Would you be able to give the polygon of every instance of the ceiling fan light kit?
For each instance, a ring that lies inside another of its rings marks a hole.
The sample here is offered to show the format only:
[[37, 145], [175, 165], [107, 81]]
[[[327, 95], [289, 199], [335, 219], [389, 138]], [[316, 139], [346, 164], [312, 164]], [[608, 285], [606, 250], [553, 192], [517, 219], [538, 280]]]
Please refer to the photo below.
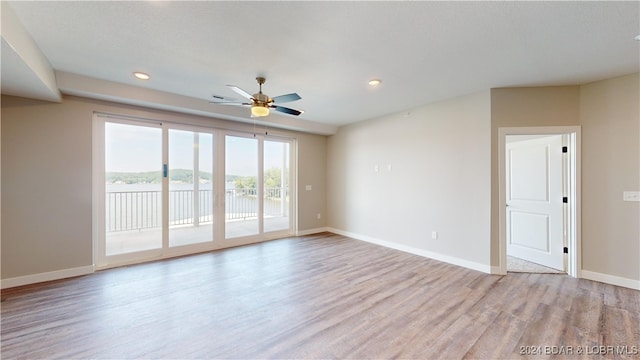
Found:
[[[264, 117], [270, 115], [270, 109], [274, 109], [277, 111], [292, 115], [297, 116], [303, 113], [302, 111], [281, 106], [276, 104], [294, 101], [301, 99], [301, 97], [296, 93], [292, 93], [278, 96], [271, 98], [267, 95], [262, 93], [262, 86], [266, 80], [264, 77], [257, 77], [256, 80], [259, 85], [259, 92], [255, 94], [251, 95], [244, 90], [234, 85], [227, 85], [229, 88], [243, 97], [251, 101], [250, 103], [236, 102], [219, 102], [215, 101], [211, 103], [247, 106], [251, 106], [251, 118]], [[214, 96], [214, 98], [219, 98], [221, 97]]]
[[251, 107], [251, 117], [263, 117], [268, 116], [270, 112], [268, 107], [260, 106], [256, 105]]

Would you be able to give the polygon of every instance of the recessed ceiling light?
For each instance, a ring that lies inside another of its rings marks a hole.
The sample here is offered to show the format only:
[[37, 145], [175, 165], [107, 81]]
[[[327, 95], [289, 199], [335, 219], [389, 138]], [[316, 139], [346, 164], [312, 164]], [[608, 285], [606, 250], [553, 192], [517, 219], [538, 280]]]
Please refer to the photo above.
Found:
[[637, 35], [635, 38], [635, 40], [640, 41], [640, 35]]
[[140, 72], [134, 72], [133, 75], [137, 78], [143, 80], [149, 80], [150, 78], [150, 76], [148, 74]]
[[373, 79], [368, 82], [368, 83], [370, 86], [374, 86], [374, 87], [379, 85], [381, 84], [381, 80], [377, 79]]

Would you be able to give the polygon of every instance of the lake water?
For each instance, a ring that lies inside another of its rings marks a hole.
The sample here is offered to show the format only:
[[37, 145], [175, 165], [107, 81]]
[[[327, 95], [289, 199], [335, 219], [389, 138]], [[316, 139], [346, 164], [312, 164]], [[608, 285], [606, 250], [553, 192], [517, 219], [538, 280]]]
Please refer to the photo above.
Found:
[[[106, 184], [106, 228], [108, 232], [161, 227], [161, 208], [162, 204], [161, 191], [161, 184]], [[195, 210], [194, 201], [193, 184], [170, 184], [169, 199], [169, 225], [193, 224], [195, 217], [201, 222], [208, 222], [213, 220], [213, 213], [214, 207], [211, 183], [200, 184], [199, 207]], [[259, 203], [254, 190], [243, 191], [234, 189], [233, 182], [228, 182], [225, 200], [225, 220], [237, 220], [257, 217]], [[283, 205], [279, 197], [280, 189], [267, 189], [267, 196], [264, 201], [264, 213], [268, 215], [281, 216], [288, 213], [288, 201]]]

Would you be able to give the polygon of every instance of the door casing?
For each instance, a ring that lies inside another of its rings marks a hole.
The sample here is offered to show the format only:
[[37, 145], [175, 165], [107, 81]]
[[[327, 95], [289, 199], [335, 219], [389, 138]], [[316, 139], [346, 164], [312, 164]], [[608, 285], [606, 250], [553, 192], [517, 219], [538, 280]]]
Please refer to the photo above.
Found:
[[566, 195], [568, 199], [567, 220], [564, 225], [567, 236], [568, 259], [567, 274], [573, 277], [580, 277], [581, 261], [580, 207], [581, 201], [580, 197], [581, 171], [581, 126], [553, 126], [551, 127], [504, 127], [498, 129], [498, 160], [499, 200], [498, 204], [499, 212], [499, 261], [498, 274], [507, 275], [507, 264], [506, 207], [506, 135], [566, 135], [568, 139], [568, 163]]

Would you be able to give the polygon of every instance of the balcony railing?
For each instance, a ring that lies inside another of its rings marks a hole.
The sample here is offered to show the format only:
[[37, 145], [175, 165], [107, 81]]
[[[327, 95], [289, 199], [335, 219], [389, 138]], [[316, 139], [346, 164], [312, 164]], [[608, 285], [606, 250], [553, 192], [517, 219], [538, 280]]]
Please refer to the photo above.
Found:
[[[120, 191], [120, 192], [106, 192], [106, 232], [112, 232], [160, 228], [162, 224], [161, 204], [162, 204], [161, 191]], [[197, 225], [213, 222], [213, 201], [212, 190], [200, 190], [196, 203], [194, 203], [194, 190], [170, 190], [169, 195], [169, 225]], [[225, 221], [257, 218], [258, 212], [257, 189], [228, 189], [225, 195]], [[289, 195], [288, 189], [278, 188], [264, 188], [264, 214], [270, 216], [288, 216], [289, 209], [288, 202]]]
[[162, 202], [161, 195], [161, 191], [137, 191], [133, 192], [106, 192], [106, 232], [113, 232], [131, 230], [138, 230], [161, 227], [161, 219], [162, 215], [160, 211]]

